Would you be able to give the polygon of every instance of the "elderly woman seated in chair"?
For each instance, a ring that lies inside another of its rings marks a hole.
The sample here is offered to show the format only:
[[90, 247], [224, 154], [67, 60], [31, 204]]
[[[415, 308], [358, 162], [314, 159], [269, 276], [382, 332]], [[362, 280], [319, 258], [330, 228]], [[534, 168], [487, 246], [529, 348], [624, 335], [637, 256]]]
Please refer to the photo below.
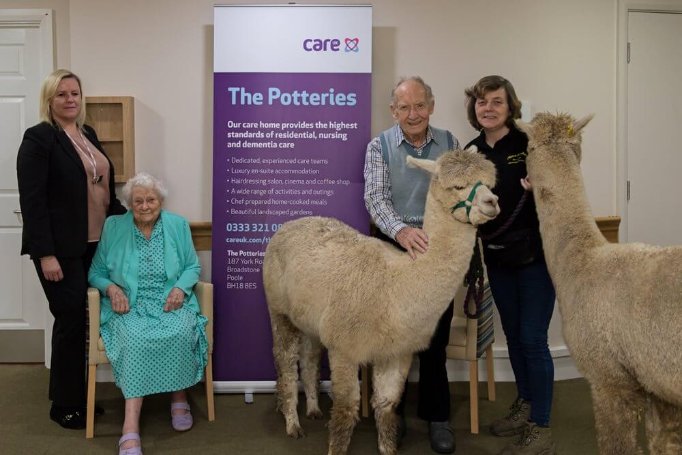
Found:
[[139, 419], [144, 396], [164, 392], [172, 392], [170, 409], [172, 426], [176, 431], [186, 431], [192, 427], [193, 421], [185, 390], [200, 381], [207, 359], [206, 318], [201, 315], [193, 289], [199, 278], [200, 266], [192, 241], [188, 222], [184, 218], [161, 209], [167, 192], [161, 182], [149, 174], [139, 173], [127, 182], [123, 189], [123, 195], [131, 211], [107, 219], [89, 274], [89, 282], [102, 293], [101, 320], [101, 334], [107, 356], [112, 366], [115, 381], [125, 397], [125, 418], [118, 453], [129, 455], [142, 454], [139, 432]]

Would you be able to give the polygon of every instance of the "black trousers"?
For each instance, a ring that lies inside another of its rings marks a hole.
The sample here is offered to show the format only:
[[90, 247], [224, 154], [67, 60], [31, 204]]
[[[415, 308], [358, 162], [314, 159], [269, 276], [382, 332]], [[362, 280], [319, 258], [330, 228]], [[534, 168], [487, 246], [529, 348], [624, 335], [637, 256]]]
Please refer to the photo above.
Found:
[[[446, 347], [449, 341], [450, 329], [454, 306], [452, 301], [439, 320], [436, 330], [427, 349], [418, 353], [419, 361], [419, 368], [418, 401], [417, 414], [422, 420], [440, 422], [450, 420], [450, 395], [446, 364]], [[407, 392], [406, 386], [397, 409], [398, 414], [403, 415]]]
[[[422, 420], [440, 422], [450, 420], [450, 395], [446, 364], [447, 360], [446, 353], [446, 347], [449, 341], [451, 323], [454, 310], [454, 302], [451, 302], [440, 318], [428, 348], [418, 353], [419, 361], [418, 407], [417, 414]], [[397, 247], [403, 249], [399, 244], [376, 229], [373, 235], [378, 238], [391, 243]], [[407, 392], [407, 383], [396, 411], [403, 416]]]
[[84, 407], [86, 398], [86, 305], [88, 281], [87, 275], [98, 242], [89, 242], [84, 256], [77, 258], [58, 258], [64, 277], [60, 282], [46, 281], [43, 275], [39, 259], [33, 260], [40, 281], [48, 301], [50, 311], [54, 318], [51, 346], [51, 358], [49, 392], [49, 398], [55, 406], [66, 407]]

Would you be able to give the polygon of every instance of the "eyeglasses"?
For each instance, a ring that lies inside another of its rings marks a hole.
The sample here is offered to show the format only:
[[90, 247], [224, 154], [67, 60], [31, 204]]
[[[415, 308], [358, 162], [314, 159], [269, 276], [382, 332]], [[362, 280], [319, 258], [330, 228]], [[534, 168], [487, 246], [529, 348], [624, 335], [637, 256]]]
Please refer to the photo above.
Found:
[[401, 114], [409, 114], [413, 110], [419, 114], [425, 113], [429, 108], [429, 104], [425, 103], [418, 103], [413, 105], [409, 105], [401, 104], [397, 105], [396, 110]]
[[152, 205], [156, 204], [158, 199], [154, 197], [147, 197], [149, 198], [141, 199], [133, 199], [132, 204], [135, 206], [142, 206], [146, 203], [148, 205]]

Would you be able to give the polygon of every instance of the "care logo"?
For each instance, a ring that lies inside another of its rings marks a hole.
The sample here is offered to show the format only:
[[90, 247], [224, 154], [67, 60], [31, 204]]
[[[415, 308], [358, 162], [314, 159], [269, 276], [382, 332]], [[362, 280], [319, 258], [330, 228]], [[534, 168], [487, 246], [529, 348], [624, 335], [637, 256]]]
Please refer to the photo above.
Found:
[[345, 46], [346, 44], [345, 52], [359, 52], [359, 38], [355, 37], [357, 38], [345, 38]]
[[[335, 38], [308, 38], [303, 40], [302, 47], [307, 52], [341, 52], [342, 40]], [[345, 45], [344, 52], [359, 52], [359, 44], [360, 40], [357, 38], [345, 38], [342, 43]]]

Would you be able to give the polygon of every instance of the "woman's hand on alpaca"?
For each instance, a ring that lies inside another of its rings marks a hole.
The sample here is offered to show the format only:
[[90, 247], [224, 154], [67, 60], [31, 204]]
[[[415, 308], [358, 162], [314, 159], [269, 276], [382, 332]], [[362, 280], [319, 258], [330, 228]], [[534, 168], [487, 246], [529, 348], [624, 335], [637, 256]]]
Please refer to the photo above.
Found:
[[521, 186], [523, 187], [525, 191], [532, 191], [532, 185], [528, 176], [527, 176], [524, 178], [520, 179]]
[[127, 297], [121, 288], [114, 284], [112, 284], [107, 287], [106, 292], [110, 300], [112, 309], [115, 313], [122, 314], [126, 314], [129, 310], [129, 302]]
[[40, 258], [40, 262], [41, 268], [44, 278], [48, 281], [61, 281], [63, 278], [63, 273], [60, 265], [58, 259], [54, 256], [47, 256]]
[[176, 310], [182, 307], [186, 295], [180, 288], [174, 287], [170, 292], [167, 298], [163, 310], [167, 312]]
[[395, 239], [408, 253], [413, 260], [416, 259], [416, 252], [425, 253], [428, 248], [428, 236], [422, 229], [410, 227], [405, 227], [396, 234]]

